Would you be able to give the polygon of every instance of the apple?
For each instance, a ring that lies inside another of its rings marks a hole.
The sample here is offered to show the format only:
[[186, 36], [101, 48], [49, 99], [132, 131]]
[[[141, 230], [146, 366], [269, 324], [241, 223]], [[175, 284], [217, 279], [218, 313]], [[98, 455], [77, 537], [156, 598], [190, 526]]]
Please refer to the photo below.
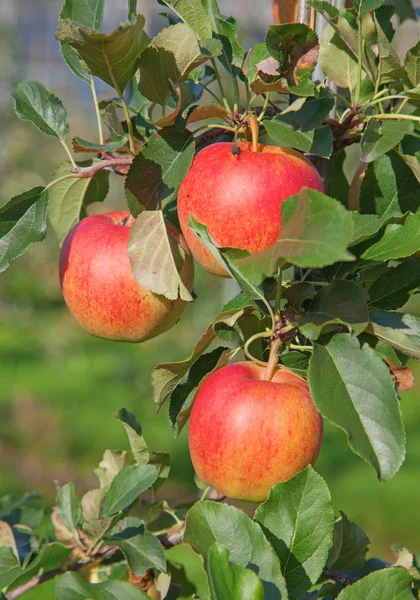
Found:
[[183, 234], [195, 258], [207, 271], [220, 276], [229, 276], [225, 270], [205, 247], [196, 235], [188, 226], [190, 214], [200, 223], [207, 226], [210, 235], [220, 247], [230, 247], [248, 250], [252, 254], [264, 250], [273, 244], [277, 239], [281, 223], [280, 206], [283, 200], [297, 193], [305, 186], [323, 192], [323, 186], [320, 176], [314, 166], [300, 153], [291, 149], [259, 144], [257, 152], [252, 151], [252, 144], [247, 142], [238, 142], [240, 153], [232, 153], [233, 143], [221, 142], [206, 147], [197, 154], [178, 192], [178, 215]]
[[202, 481], [232, 499], [260, 502], [266, 499], [272, 486], [276, 483], [286, 481], [310, 464], [314, 464], [319, 454], [323, 435], [323, 421], [312, 400], [307, 382], [296, 374], [278, 367], [270, 381], [262, 380], [266, 368], [250, 361], [225, 366], [209, 376], [200, 386], [192, 407], [189, 426], [189, 445], [192, 462], [197, 474]]
[[[170, 300], [163, 296], [151, 292], [142, 287], [132, 276], [127, 249], [130, 229], [133, 220], [129, 212], [112, 212], [106, 214], [91, 216], [80, 221], [68, 234], [61, 249], [59, 265], [60, 281], [65, 301], [70, 311], [82, 327], [93, 335], [111, 340], [137, 342], [148, 340], [164, 332], [173, 326], [181, 316], [186, 302], [180, 299]], [[194, 270], [192, 256], [180, 232], [171, 223], [166, 222], [167, 232], [183, 249], [184, 261], [180, 271], [181, 278], [188, 289], [192, 290]]]

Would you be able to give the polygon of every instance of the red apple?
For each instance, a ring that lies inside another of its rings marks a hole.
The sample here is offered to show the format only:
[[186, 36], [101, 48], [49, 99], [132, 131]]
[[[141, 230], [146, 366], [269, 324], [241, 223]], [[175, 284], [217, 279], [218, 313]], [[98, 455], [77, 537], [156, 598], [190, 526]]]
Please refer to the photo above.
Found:
[[[171, 300], [146, 290], [132, 276], [127, 249], [131, 222], [128, 212], [111, 212], [111, 213], [87, 217], [77, 224], [68, 234], [61, 249], [59, 268], [61, 286], [67, 306], [80, 325], [93, 335], [112, 340], [138, 342], [150, 339], [166, 331], [178, 321], [186, 303], [182, 299]], [[184, 263], [180, 272], [181, 278], [191, 292], [193, 281], [193, 258], [180, 232], [170, 222], [165, 223], [171, 237], [179, 243], [184, 253]]]
[[273, 244], [277, 239], [281, 223], [280, 206], [283, 200], [299, 192], [303, 186], [323, 191], [322, 181], [316, 169], [302, 154], [290, 149], [259, 144], [257, 153], [251, 150], [251, 144], [239, 142], [240, 154], [235, 156], [232, 152], [233, 143], [215, 143], [205, 148], [198, 153], [179, 190], [178, 197], [178, 215], [183, 234], [197, 261], [208, 271], [216, 275], [227, 276], [227, 273], [188, 226], [190, 214], [199, 222], [207, 226], [210, 234], [219, 246], [239, 248], [254, 253], [264, 250]]
[[189, 443], [192, 462], [200, 479], [230, 498], [258, 502], [266, 499], [270, 489], [275, 483], [286, 481], [317, 459], [321, 445], [323, 433], [323, 421], [312, 400], [307, 382], [291, 372], [278, 368], [270, 382], [263, 379], [265, 368], [250, 361], [227, 365], [209, 376], [200, 387], [193, 404], [189, 426]]

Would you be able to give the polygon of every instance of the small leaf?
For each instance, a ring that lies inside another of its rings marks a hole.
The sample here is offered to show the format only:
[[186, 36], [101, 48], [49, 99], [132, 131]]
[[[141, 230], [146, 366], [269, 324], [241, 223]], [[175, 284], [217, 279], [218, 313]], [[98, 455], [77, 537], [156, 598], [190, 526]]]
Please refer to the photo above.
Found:
[[413, 122], [409, 121], [379, 121], [371, 118], [364, 132], [361, 142], [362, 154], [362, 159], [366, 162], [370, 162], [382, 155], [386, 153], [399, 144], [402, 139], [413, 131]]
[[128, 562], [128, 566], [134, 574], [139, 576], [144, 574], [146, 570], [151, 568], [166, 572], [166, 560], [162, 545], [156, 537], [146, 529], [144, 522], [136, 518], [130, 517], [122, 520], [110, 531], [105, 541], [111, 546], [115, 546], [120, 548]]
[[344, 589], [337, 598], [339, 600], [355, 600], [375, 598], [382, 600], [413, 600], [413, 595], [411, 591], [411, 585], [413, 581], [413, 576], [403, 569], [392, 567], [379, 570], [370, 574]]
[[342, 280], [335, 280], [329, 286], [322, 289], [317, 293], [312, 302], [309, 311], [303, 314], [299, 322], [299, 327], [301, 331], [308, 339], [313, 340], [318, 339], [324, 327], [335, 324], [340, 324], [348, 326], [352, 333], [357, 336], [365, 329], [369, 321], [369, 316], [367, 303], [369, 298], [368, 292], [354, 282]]
[[280, 356], [280, 361], [286, 368], [300, 376], [306, 379], [308, 370], [310, 354], [299, 351], [288, 351]]
[[413, 214], [408, 216], [403, 225], [397, 224], [391, 224], [386, 227], [383, 237], [377, 242], [368, 247], [361, 256], [362, 259], [371, 261], [380, 262], [392, 259], [397, 259], [411, 256], [415, 253], [420, 250], [420, 214]]
[[398, 471], [405, 457], [405, 437], [399, 402], [388, 368], [375, 351], [366, 344], [361, 349], [358, 340], [346, 334], [337, 334], [326, 344], [315, 344], [309, 370], [309, 380], [312, 396], [317, 407], [323, 416], [347, 433], [349, 445], [353, 451], [374, 467], [380, 480], [385, 481], [389, 479]]
[[85, 521], [88, 521], [99, 518], [101, 505], [106, 492], [107, 491], [103, 488], [97, 489], [90, 490], [84, 494], [81, 501], [81, 505], [83, 517]]
[[111, 526], [113, 521], [112, 517], [106, 516], [102, 516], [86, 520], [83, 524], [83, 530], [89, 538], [91, 544], [95, 544], [100, 541]]
[[225, 108], [218, 104], [204, 104], [196, 107], [189, 115], [187, 121], [188, 125], [199, 121], [211, 118], [216, 118], [223, 119], [228, 115], [228, 111]]
[[375, 281], [369, 289], [370, 302], [370, 306], [376, 309], [383, 310], [397, 309], [404, 305], [409, 299], [412, 292], [420, 286], [420, 258], [412, 258], [404, 261], [398, 266], [388, 269]]
[[[50, 190], [50, 199], [48, 207], [48, 217], [58, 239], [60, 247], [66, 236], [73, 226], [77, 224], [84, 214], [86, 206], [95, 202], [102, 202], [105, 198], [109, 189], [109, 172], [101, 170], [95, 173], [93, 177], [89, 178], [72, 178], [66, 179], [54, 185]], [[69, 173], [71, 166], [69, 162], [65, 161], [56, 168], [52, 175], [52, 181], [60, 177]], [[85, 165], [91, 163], [79, 163], [79, 165]], [[99, 161], [95, 160], [92, 164]]]
[[394, 48], [389, 41], [376, 16], [374, 17], [378, 38], [379, 62], [379, 85], [390, 83], [394, 84], [398, 80], [403, 80], [406, 84], [410, 86], [410, 82], [402, 66], [399, 58]]
[[153, 134], [139, 153], [135, 158], [128, 173], [125, 185], [144, 207], [151, 209], [155, 208], [159, 202], [167, 201], [173, 197], [192, 163], [195, 146], [193, 138], [189, 132], [179, 132], [172, 128], [168, 128]]
[[149, 449], [145, 440], [142, 435], [142, 430], [140, 425], [136, 420], [134, 415], [126, 409], [122, 409], [113, 416], [123, 424], [127, 434], [134, 459], [137, 464], [149, 464], [153, 466], [158, 470], [159, 476], [153, 486], [155, 490], [162, 485], [167, 478], [170, 471], [170, 458], [169, 454], [161, 452], [156, 452]]
[[[319, 64], [323, 71], [330, 81], [342, 88], [348, 89], [351, 92], [356, 85], [358, 69], [357, 59], [340, 36], [331, 25], [327, 25], [321, 38], [321, 42], [319, 56]], [[326, 1], [321, 4], [327, 5]]]
[[192, 28], [199, 38], [212, 38], [212, 31], [210, 18], [205, 8], [200, 0], [162, 0], [162, 3], [169, 7], [175, 14]]
[[222, 544], [228, 549], [230, 562], [241, 567], [250, 568], [257, 572], [264, 586], [265, 600], [288, 600], [285, 581], [281, 573], [279, 561], [272, 547], [266, 539], [259, 525], [251, 520], [244, 512], [232, 506], [206, 501], [197, 503], [187, 512], [184, 541], [192, 545], [195, 550], [207, 558], [211, 548], [215, 542]]
[[182, 269], [186, 258], [181, 253], [180, 246], [171, 231], [167, 228], [162, 211], [144, 211], [136, 219], [130, 230], [128, 246], [128, 255], [130, 259], [132, 274], [142, 287], [155, 293], [162, 295], [171, 300], [181, 299], [188, 302], [193, 300], [190, 292], [191, 286], [183, 282]]
[[9, 265], [11, 261], [20, 256], [28, 247], [32, 243], [43, 240], [46, 234], [46, 227], [47, 207], [49, 199], [49, 191], [42, 187], [35, 187], [30, 190], [12, 198], [10, 201], [0, 208], [0, 272], [4, 271]]
[[137, 15], [136, 22], [122, 24], [110, 34], [106, 35], [89, 27], [83, 26], [69, 19], [59, 21], [55, 36], [59, 41], [67, 43], [77, 51], [79, 56], [84, 62], [92, 75], [99, 77], [118, 92], [122, 93], [137, 70], [139, 57], [150, 41], [144, 30], [145, 18], [141, 15]]
[[103, 501], [101, 513], [104, 515], [113, 515], [125, 509], [137, 499], [140, 494], [150, 487], [156, 480], [158, 476], [158, 472], [156, 468], [150, 465], [138, 465], [136, 464], [122, 469], [113, 479]]
[[328, 158], [331, 154], [333, 149], [333, 143], [331, 130], [328, 125], [308, 131], [304, 131], [295, 128], [291, 125], [279, 119], [271, 119], [273, 120], [264, 119], [263, 124], [269, 136], [283, 146], [293, 148], [316, 155]]
[[411, 84], [415, 87], [420, 85], [420, 40], [415, 46], [408, 50], [407, 54], [406, 54], [404, 67]]
[[359, 20], [364, 15], [370, 11], [372, 11], [376, 9], [382, 5], [382, 0], [353, 0], [353, 5], [356, 10]]
[[[87, 26], [97, 30], [101, 30], [104, 8], [104, 0], [89, 0], [82, 2], [75, 0], [65, 0], [60, 13], [60, 20], [70, 19], [81, 25]], [[64, 60], [71, 71], [77, 76], [88, 83], [90, 83], [90, 77], [83, 68], [75, 51], [67, 44], [60, 42], [60, 50]]]
[[5, 521], [0, 521], [0, 548], [8, 547], [11, 548], [17, 560], [19, 561], [19, 555], [15, 537], [12, 527]]
[[225, 600], [228, 594], [229, 600], [264, 600], [264, 589], [261, 581], [253, 571], [229, 562], [229, 550], [221, 544], [215, 543], [210, 547], [208, 555], [207, 568], [209, 575], [209, 580], [213, 600]]
[[327, 564], [328, 568], [338, 571], [358, 570], [362, 568], [365, 563], [367, 553], [370, 541], [362, 529], [348, 519], [345, 514], [341, 512], [339, 518], [335, 521], [332, 546], [329, 553]]
[[371, 323], [369, 329], [377, 338], [387, 343], [397, 350], [408, 356], [415, 358], [420, 359], [420, 319], [412, 315], [395, 312], [370, 312]]
[[15, 103], [14, 107], [16, 114], [20, 119], [32, 122], [39, 130], [48, 135], [56, 137], [61, 140], [65, 139], [69, 129], [67, 118], [67, 112], [61, 101], [38, 81], [23, 81], [16, 86], [12, 93]]
[[278, 555], [291, 600], [299, 597], [318, 581], [324, 567], [332, 541], [334, 514], [329, 490], [324, 480], [309, 466], [287, 482], [274, 485], [267, 500], [259, 506], [255, 514], [255, 520], [259, 523]]
[[115, 580], [109, 580], [102, 583], [90, 584], [82, 574], [68, 572], [55, 579], [55, 599], [58, 600], [121, 600], [149, 600], [149, 596], [144, 592], [130, 584], [126, 582]]
[[82, 512], [80, 504], [76, 497], [73, 483], [68, 483], [61, 488], [56, 497], [56, 504], [59, 517], [66, 528], [73, 533], [75, 533], [78, 525], [81, 522]]
[[12, 584], [23, 572], [14, 551], [12, 547], [8, 546], [3, 546], [5, 547], [0, 547], [0, 589], [5, 588]]
[[73, 151], [76, 153], [81, 153], [90, 152], [94, 153], [105, 152], [111, 152], [117, 150], [122, 147], [126, 143], [128, 139], [128, 135], [123, 135], [121, 136], [114, 136], [115, 141], [110, 142], [102, 145], [98, 143], [88, 141], [83, 139], [79, 137], [72, 137], [72, 143]]
[[117, 450], [105, 450], [103, 457], [98, 467], [94, 471], [98, 478], [101, 488], [107, 488], [116, 475], [126, 466], [128, 466], [129, 462], [128, 452]]

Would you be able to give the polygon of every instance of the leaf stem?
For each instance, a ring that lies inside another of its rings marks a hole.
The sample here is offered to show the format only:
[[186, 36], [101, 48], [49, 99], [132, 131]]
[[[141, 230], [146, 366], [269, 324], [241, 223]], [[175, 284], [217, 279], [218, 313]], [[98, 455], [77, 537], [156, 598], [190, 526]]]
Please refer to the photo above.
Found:
[[226, 96], [221, 79], [217, 66], [216, 62], [214, 58], [212, 58], [211, 61], [219, 87], [224, 106], [229, 113], [231, 113], [231, 109], [227, 100]]
[[264, 96], [264, 103], [261, 112], [257, 118], [258, 122], [261, 122], [264, 116], [268, 106], [270, 98], [270, 92], [269, 92], [265, 95]]
[[404, 98], [400, 105], [397, 108], [395, 112], [395, 114], [400, 114], [401, 110], [402, 110], [409, 100], [409, 98], [405, 97], [407, 98]]
[[382, 102], [394, 99], [404, 100], [404, 102], [398, 108], [397, 112], [401, 109], [402, 105], [403, 105], [410, 99], [408, 98], [403, 96], [397, 95], [391, 95], [384, 98], [383, 97], [379, 98], [373, 100], [368, 103], [368, 106], [372, 106]]
[[360, 16], [358, 16], [358, 59], [357, 78], [354, 103], [358, 106], [360, 99], [360, 95], [362, 74], [363, 60], [363, 45], [362, 26], [362, 22]]
[[247, 358], [259, 365], [266, 367], [268, 363], [255, 358], [249, 351], [249, 347], [254, 341], [258, 339], [270, 337], [273, 335], [273, 331], [271, 330], [269, 331], [261, 332], [254, 335], [249, 338], [245, 344], [243, 350]]
[[291, 344], [290, 343], [289, 348], [304, 351], [311, 351], [313, 350], [313, 346], [306, 346], [295, 344]]
[[46, 186], [45, 187], [46, 190], [51, 188], [62, 181], [72, 178], [78, 178], [80, 177], [76, 174], [74, 173], [70, 173], [65, 175], [64, 175], [51, 182]]
[[103, 145], [104, 144], [104, 140], [102, 124], [100, 113], [99, 106], [96, 89], [93, 75], [91, 78], [91, 87], [92, 93], [95, 109], [98, 127], [99, 137], [100, 144]]
[[276, 288], [276, 293], [275, 302], [274, 313], [276, 318], [279, 317], [280, 313], [281, 294], [282, 288], [282, 267], [283, 266], [279, 265], [278, 270], [278, 276]]
[[204, 490], [200, 498], [200, 501], [204, 501], [210, 489], [210, 486], [207, 486]]
[[223, 104], [223, 100], [212, 91], [209, 87], [209, 86], [197, 81], [198, 82], [193, 82], [198, 85], [208, 92], [217, 102], [217, 103], [221, 105]]
[[77, 168], [77, 165], [71, 153], [71, 152], [66, 143], [64, 140], [60, 140], [60, 141], [66, 152], [73, 167], [73, 168]]
[[413, 121], [420, 122], [420, 117], [414, 115], [408, 114], [385, 114], [380, 113], [373, 115], [369, 115], [368, 118], [381, 119], [407, 120], [411, 120]]

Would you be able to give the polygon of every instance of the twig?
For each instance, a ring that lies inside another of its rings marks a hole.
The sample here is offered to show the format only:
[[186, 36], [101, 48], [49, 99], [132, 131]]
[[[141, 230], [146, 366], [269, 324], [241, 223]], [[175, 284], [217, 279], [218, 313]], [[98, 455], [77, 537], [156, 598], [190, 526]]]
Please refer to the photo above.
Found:
[[164, 547], [168, 549], [181, 543], [182, 542], [186, 526], [184, 522], [180, 527], [165, 534], [157, 537]]
[[357, 578], [351, 577], [344, 573], [333, 570], [332, 569], [324, 568], [323, 573], [326, 578], [334, 581], [345, 587], [354, 583], [357, 581]]

